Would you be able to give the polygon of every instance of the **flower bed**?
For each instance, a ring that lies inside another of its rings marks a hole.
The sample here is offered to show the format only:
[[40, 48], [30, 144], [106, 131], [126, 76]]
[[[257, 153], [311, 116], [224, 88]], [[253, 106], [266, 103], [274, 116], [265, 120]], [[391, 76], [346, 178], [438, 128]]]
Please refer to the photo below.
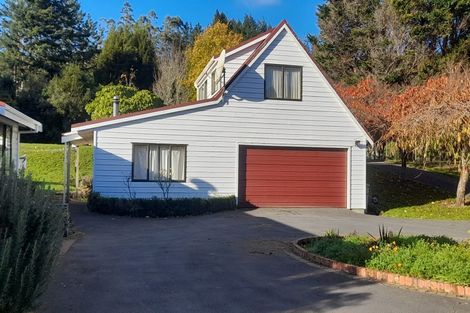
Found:
[[460, 243], [446, 237], [431, 237], [423, 235], [415, 236], [390, 236], [386, 239], [380, 239], [352, 234], [345, 237], [330, 233], [322, 237], [312, 240], [303, 246], [307, 251], [334, 260], [371, 269], [424, 279], [446, 282], [470, 287], [470, 246], [468, 242]]
[[306, 260], [350, 274], [369, 279], [410, 288], [457, 296], [470, 298], [469, 268], [470, 262], [470, 242], [459, 242], [443, 236], [431, 237], [423, 235], [402, 237], [381, 231], [380, 239], [352, 234], [344, 237], [329, 231], [324, 237], [305, 238], [292, 243], [292, 252]]

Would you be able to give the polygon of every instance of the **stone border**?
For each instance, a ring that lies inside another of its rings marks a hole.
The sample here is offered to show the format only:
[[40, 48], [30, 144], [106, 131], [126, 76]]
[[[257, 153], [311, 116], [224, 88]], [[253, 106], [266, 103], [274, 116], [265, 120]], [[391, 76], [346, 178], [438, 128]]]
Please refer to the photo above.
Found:
[[319, 237], [310, 237], [299, 239], [291, 243], [291, 251], [296, 255], [308, 261], [325, 266], [338, 271], [364, 278], [393, 285], [425, 291], [466, 298], [470, 298], [470, 286], [465, 286], [442, 282], [411, 277], [393, 273], [386, 272], [353, 265], [337, 261], [311, 253], [304, 249], [301, 245], [306, 244]]

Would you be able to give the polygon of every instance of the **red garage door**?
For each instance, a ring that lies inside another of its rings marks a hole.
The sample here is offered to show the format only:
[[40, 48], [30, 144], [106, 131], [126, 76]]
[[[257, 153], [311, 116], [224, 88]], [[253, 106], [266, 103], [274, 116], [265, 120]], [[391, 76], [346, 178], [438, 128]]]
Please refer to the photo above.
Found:
[[241, 207], [326, 207], [345, 208], [347, 199], [347, 149], [294, 148], [266, 147], [254, 147], [240, 146], [239, 185], [239, 198]]

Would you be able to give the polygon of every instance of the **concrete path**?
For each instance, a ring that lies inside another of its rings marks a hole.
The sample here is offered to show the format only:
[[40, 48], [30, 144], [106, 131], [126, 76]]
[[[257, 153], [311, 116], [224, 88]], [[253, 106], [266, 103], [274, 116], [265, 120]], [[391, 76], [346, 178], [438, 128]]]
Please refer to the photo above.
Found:
[[403, 225], [405, 233], [447, 234], [460, 239], [469, 237], [470, 222], [459, 222], [398, 220], [357, 214], [346, 210], [308, 209], [260, 209], [247, 212], [237, 211], [205, 216], [174, 219], [135, 219], [106, 216], [89, 213], [84, 208], [75, 208], [72, 212], [77, 228], [85, 234], [62, 259], [52, 282], [43, 298], [38, 312], [56, 313], [77, 312], [83, 313], [208, 312], [359, 312], [363, 313], [412, 312], [470, 312], [470, 302], [466, 300], [411, 291], [355, 278], [304, 262], [287, 253], [286, 243], [296, 238], [322, 233], [328, 229], [335, 228], [343, 232], [357, 231], [361, 233], [376, 232], [378, 225], [383, 224], [396, 230]]
[[[448, 192], [454, 194], [456, 191], [458, 183], [458, 177], [452, 177], [452, 176], [443, 174], [430, 172], [423, 170], [412, 168], [406, 168], [406, 177], [409, 179], [415, 180], [424, 184], [436, 187], [440, 189]], [[371, 166], [395, 175], [400, 175], [401, 169], [401, 165], [397, 164], [392, 164], [381, 162], [368, 162], [368, 166]], [[470, 190], [470, 181], [467, 186], [467, 190]]]

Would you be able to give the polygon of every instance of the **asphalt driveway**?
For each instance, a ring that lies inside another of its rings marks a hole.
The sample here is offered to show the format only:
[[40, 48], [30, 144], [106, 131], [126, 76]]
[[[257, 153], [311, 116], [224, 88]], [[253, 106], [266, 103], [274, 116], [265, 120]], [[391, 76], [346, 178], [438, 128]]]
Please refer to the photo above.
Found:
[[412, 291], [358, 279], [307, 263], [286, 253], [286, 242], [310, 234], [321, 234], [332, 227], [346, 233], [356, 230], [361, 233], [375, 232], [381, 223], [397, 231], [402, 225], [405, 233], [445, 234], [461, 239], [469, 237], [470, 222], [441, 222], [391, 219], [357, 214], [346, 210], [308, 209], [260, 209], [247, 212], [237, 211], [205, 216], [171, 219], [135, 219], [106, 216], [90, 213], [82, 208], [74, 208], [72, 212], [77, 228], [85, 234], [62, 259], [38, 311], [51, 313], [80, 312], [118, 313], [163, 312], [380, 312], [470, 312], [470, 302], [465, 300]]

